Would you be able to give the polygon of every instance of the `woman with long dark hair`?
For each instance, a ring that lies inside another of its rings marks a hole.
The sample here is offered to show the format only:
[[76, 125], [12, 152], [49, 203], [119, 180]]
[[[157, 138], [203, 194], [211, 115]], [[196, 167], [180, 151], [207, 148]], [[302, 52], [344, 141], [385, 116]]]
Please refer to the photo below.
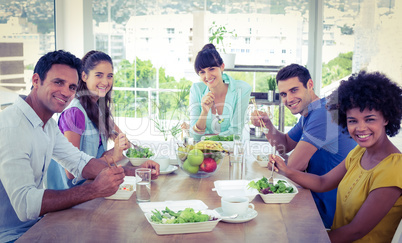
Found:
[[[114, 122], [111, 112], [111, 95], [113, 84], [113, 62], [109, 55], [100, 51], [93, 50], [87, 53], [82, 59], [82, 73], [78, 85], [76, 96], [64, 111], [60, 115], [58, 124], [61, 131], [68, 140], [75, 146], [86, 153], [97, 158], [103, 157], [110, 162], [122, 160], [123, 156], [122, 152], [130, 147], [130, 143]], [[59, 164], [52, 162], [49, 167], [46, 180], [48, 189], [67, 189], [79, 182], [73, 182], [74, 177], [70, 173], [59, 166]], [[107, 140], [113, 139], [115, 144], [114, 148], [107, 150]]]

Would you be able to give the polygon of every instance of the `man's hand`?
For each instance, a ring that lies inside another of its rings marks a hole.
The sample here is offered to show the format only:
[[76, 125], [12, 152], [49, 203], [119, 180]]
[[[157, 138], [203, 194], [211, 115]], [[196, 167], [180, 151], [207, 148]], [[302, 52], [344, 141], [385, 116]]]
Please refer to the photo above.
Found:
[[104, 169], [98, 174], [93, 182], [94, 190], [97, 194], [97, 197], [105, 197], [113, 195], [119, 188], [120, 184], [122, 184], [125, 176], [123, 168], [120, 166], [117, 167], [113, 166], [110, 168], [106, 168]]
[[267, 113], [259, 110], [257, 114], [257, 110], [256, 110], [252, 112], [251, 117], [252, 124], [257, 127], [261, 127], [260, 120], [260, 118], [266, 127], [268, 126], [268, 124], [269, 118]]
[[274, 166], [274, 170], [280, 174], [285, 175], [286, 175], [288, 168], [285, 162], [281, 157], [281, 156], [276, 155], [272, 154], [270, 154], [269, 157], [268, 169], [271, 170], [272, 168], [272, 166]]

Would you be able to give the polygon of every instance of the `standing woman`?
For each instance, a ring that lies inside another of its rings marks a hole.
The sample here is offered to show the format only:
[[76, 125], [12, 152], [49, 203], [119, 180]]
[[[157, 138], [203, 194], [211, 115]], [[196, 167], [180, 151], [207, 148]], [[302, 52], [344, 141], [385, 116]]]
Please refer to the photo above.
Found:
[[[74, 146], [88, 154], [97, 158], [103, 157], [109, 162], [121, 160], [123, 157], [122, 151], [129, 148], [129, 143], [125, 135], [121, 133], [119, 129], [114, 122], [111, 113], [111, 95], [113, 83], [113, 64], [110, 56], [102, 52], [93, 50], [87, 53], [82, 59], [82, 74], [78, 84], [76, 96], [61, 114], [58, 122], [59, 128], [64, 135]], [[47, 174], [47, 189], [68, 189], [78, 182], [71, 183], [75, 177], [53, 160], [49, 167]], [[107, 141], [112, 138], [115, 143], [115, 147], [107, 151]]]
[[251, 86], [243, 81], [235, 80], [226, 74], [223, 73], [225, 65], [222, 59], [213, 44], [206, 44], [198, 54], [195, 61], [194, 67], [202, 82], [194, 83], [190, 90], [190, 133], [196, 140], [200, 140], [201, 136], [205, 134], [218, 134], [223, 135], [238, 134], [242, 132], [245, 123], [246, 111], [248, 107], [251, 90]]

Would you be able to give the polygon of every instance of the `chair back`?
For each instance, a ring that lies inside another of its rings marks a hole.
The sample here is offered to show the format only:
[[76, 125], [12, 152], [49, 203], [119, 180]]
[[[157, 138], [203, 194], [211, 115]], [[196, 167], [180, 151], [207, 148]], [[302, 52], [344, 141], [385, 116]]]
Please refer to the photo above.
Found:
[[402, 243], [402, 220], [401, 220], [392, 240], [391, 243]]

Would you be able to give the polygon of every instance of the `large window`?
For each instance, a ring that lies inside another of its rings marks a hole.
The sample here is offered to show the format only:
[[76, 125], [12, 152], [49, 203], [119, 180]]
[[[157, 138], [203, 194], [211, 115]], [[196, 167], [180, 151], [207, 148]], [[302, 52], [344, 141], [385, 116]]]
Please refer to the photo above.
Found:
[[349, 75], [363, 69], [370, 71], [380, 71], [385, 73], [395, 81], [401, 83], [402, 71], [402, 49], [400, 43], [402, 43], [402, 29], [399, 24], [402, 23], [402, 2], [395, 0], [382, 0], [378, 1], [366, 0], [332, 1], [326, 0], [324, 6], [323, 50], [322, 59], [323, 63], [322, 72], [322, 95], [326, 95], [337, 86], [339, 80], [343, 79]]
[[[186, 120], [186, 111], [182, 110], [188, 101], [188, 97], [185, 93], [193, 82], [199, 81], [199, 77], [195, 74], [193, 65], [196, 54], [208, 42], [211, 35], [210, 28], [214, 26], [223, 26], [234, 34], [226, 35], [223, 42], [225, 46], [215, 45], [221, 53], [227, 52], [236, 54], [236, 65], [249, 65], [282, 66], [293, 63], [307, 64], [308, 24], [308, 0], [270, 1], [241, 1], [237, 0], [193, 1], [182, 0], [178, 1], [153, 1], [133, 0], [129, 1], [97, 0], [93, 2], [94, 35], [98, 41], [98, 35], [110, 35], [101, 40], [109, 40], [109, 43], [97, 42], [96, 48], [106, 50], [103, 46], [113, 46], [116, 51], [123, 54], [123, 61], [113, 58], [117, 65], [116, 79], [120, 78], [115, 87], [116, 116], [147, 117], [152, 113], [168, 113], [163, 117], [181, 120]], [[264, 92], [268, 90], [268, 82], [276, 72], [231, 72], [231, 76], [237, 79], [243, 80], [252, 85], [254, 91]], [[175, 106], [177, 98], [158, 90], [169, 88], [183, 97], [184, 106], [179, 108]], [[118, 34], [124, 36], [125, 43], [115, 42], [109, 37]], [[120, 26], [116, 28], [99, 28], [103, 25], [112, 26]], [[148, 93], [145, 88], [152, 88]], [[113, 50], [109, 55], [114, 56]], [[150, 112], [156, 105], [156, 109]], [[109, 30], [105, 32], [100, 30]]]
[[[185, 120], [185, 108], [188, 101], [188, 89], [193, 82], [199, 81], [199, 77], [194, 73], [193, 62], [197, 53], [211, 36], [210, 27], [214, 25], [225, 26], [227, 30], [232, 31], [237, 35], [227, 35], [224, 40], [226, 52], [236, 54], [236, 65], [259, 65], [280, 67], [292, 63], [307, 65], [313, 61], [309, 60], [312, 51], [309, 33], [317, 30], [309, 30], [313, 26], [318, 26], [322, 31], [322, 43], [315, 45], [315, 50], [321, 50], [317, 45], [322, 45], [322, 79], [315, 82], [322, 85], [321, 95], [325, 95], [336, 87], [336, 81], [344, 78], [351, 73], [362, 69], [383, 71], [399, 83], [402, 75], [402, 26], [402, 2], [394, 0], [326, 0], [318, 3], [324, 7], [311, 14], [311, 5], [318, 2], [311, 0], [256, 0], [252, 1], [236, 0], [158, 0], [154, 1], [142, 0], [92, 0], [93, 39], [85, 40], [91, 47], [108, 53], [113, 59], [115, 66], [115, 92], [114, 96], [116, 117], [147, 117], [151, 114], [162, 113], [166, 119]], [[47, 52], [55, 49], [54, 0], [0, 0], [0, 89], [7, 88], [12, 94], [29, 92], [33, 66], [40, 56]], [[244, 80], [253, 86], [253, 91], [266, 92], [276, 72], [231, 72], [230, 75], [237, 79]], [[322, 15], [322, 24], [313, 22]], [[70, 41], [64, 39], [65, 43], [74, 43], [74, 36]], [[68, 49], [78, 56], [83, 55]], [[67, 19], [64, 26], [69, 24]], [[223, 48], [218, 46], [222, 53]], [[177, 102], [178, 97], [182, 103]], [[2, 108], [4, 103], [1, 99]]]
[[0, 3], [0, 74], [1, 104], [3, 107], [13, 101], [16, 93], [26, 93], [30, 86], [30, 79], [34, 65], [41, 55], [47, 52], [55, 49], [54, 26], [54, 0], [32, 0], [28, 1], [22, 0], [2, 0]]

